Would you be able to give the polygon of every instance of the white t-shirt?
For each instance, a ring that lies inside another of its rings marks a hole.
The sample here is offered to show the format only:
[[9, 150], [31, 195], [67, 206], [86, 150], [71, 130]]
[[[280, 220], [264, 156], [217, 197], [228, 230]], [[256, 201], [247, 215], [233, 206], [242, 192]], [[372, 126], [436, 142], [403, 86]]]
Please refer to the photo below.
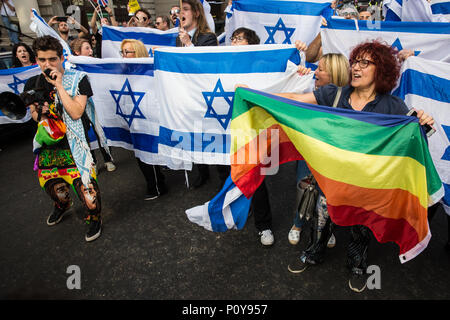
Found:
[[14, 3], [13, 5], [12, 0], [3, 0], [3, 2], [1, 6], [1, 10], [0, 12], [2, 16], [15, 16], [15, 10], [11, 10], [6, 3], [6, 2], [12, 6], [14, 7]]

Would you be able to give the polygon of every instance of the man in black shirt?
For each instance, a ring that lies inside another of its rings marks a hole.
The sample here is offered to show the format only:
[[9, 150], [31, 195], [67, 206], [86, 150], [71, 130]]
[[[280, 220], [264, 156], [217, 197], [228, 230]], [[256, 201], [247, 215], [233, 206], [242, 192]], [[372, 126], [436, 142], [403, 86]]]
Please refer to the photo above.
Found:
[[72, 70], [64, 70], [62, 66], [63, 56], [63, 49], [58, 40], [50, 36], [36, 38], [33, 44], [37, 62], [42, 71], [47, 70], [47, 74], [43, 73], [28, 80], [24, 88], [25, 92], [31, 89], [40, 89], [44, 93], [45, 101], [35, 102], [29, 106], [33, 119], [39, 123], [33, 146], [34, 151], [37, 155], [38, 178], [41, 186], [54, 201], [54, 209], [47, 219], [47, 225], [52, 226], [60, 222], [72, 205], [72, 201], [68, 192], [68, 185], [72, 185], [76, 191], [87, 212], [85, 221], [90, 226], [84, 239], [89, 242], [97, 239], [101, 233], [101, 219], [100, 215], [101, 207], [100, 192], [97, 184], [95, 171], [87, 140], [87, 131], [89, 127], [89, 119], [86, 110], [92, 91], [88, 78], [82, 73]]

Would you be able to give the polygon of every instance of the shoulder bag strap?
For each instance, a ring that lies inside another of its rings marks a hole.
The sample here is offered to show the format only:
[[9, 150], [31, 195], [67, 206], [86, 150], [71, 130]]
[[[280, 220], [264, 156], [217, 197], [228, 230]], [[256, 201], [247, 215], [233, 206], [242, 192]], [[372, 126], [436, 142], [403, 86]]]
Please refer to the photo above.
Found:
[[332, 106], [334, 108], [336, 108], [340, 98], [342, 91], [342, 87], [338, 87], [338, 89]]

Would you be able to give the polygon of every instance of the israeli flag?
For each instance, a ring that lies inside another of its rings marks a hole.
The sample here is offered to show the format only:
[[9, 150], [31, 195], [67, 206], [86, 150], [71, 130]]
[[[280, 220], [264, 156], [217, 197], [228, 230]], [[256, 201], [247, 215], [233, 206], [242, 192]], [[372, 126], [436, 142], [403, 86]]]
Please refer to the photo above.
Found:
[[164, 31], [152, 28], [140, 27], [129, 27], [125, 28], [121, 27], [103, 26], [102, 43], [102, 58], [121, 58], [120, 49], [122, 40], [127, 39], [134, 39], [142, 41], [147, 49], [150, 57], [153, 57], [153, 48], [155, 47], [176, 46], [176, 39], [178, 35], [178, 28], [174, 28]]
[[210, 231], [218, 232], [222, 232], [233, 229], [239, 230], [243, 228], [247, 220], [251, 202], [251, 198], [247, 199], [240, 190], [233, 182], [230, 176], [228, 177], [222, 189], [214, 198], [203, 205], [186, 210], [186, 214], [189, 220]]
[[226, 38], [227, 44], [230, 44], [230, 38], [235, 29], [241, 27], [245, 27], [254, 30], [260, 38], [262, 44], [293, 44], [296, 40], [300, 40], [308, 44], [314, 39], [320, 30], [321, 22], [321, 15], [324, 10], [330, 7], [331, 0], [311, 0], [307, 1], [297, 0], [287, 0], [283, 1], [273, 0], [234, 0], [231, 9], [232, 15], [227, 14]]
[[[159, 118], [160, 110], [154, 94], [155, 83], [153, 58], [130, 58], [126, 59], [108, 58], [102, 59], [80, 56], [71, 56], [69, 59], [71, 63], [75, 64], [77, 69], [87, 73], [93, 92], [93, 98], [98, 118], [103, 128], [109, 146], [121, 147], [133, 151], [140, 160], [149, 164], [167, 165], [170, 160], [160, 156], [158, 152], [159, 132]], [[173, 169], [191, 169], [191, 163], [178, 162], [178, 167]]]
[[352, 49], [361, 42], [377, 39], [383, 41], [399, 50], [406, 49], [414, 50], [416, 56], [426, 59], [439, 61], [450, 62], [450, 23], [427, 22], [361, 21], [345, 19], [329, 19], [326, 27], [322, 27], [321, 33], [323, 53], [341, 53], [348, 57]]
[[[70, 47], [68, 43], [62, 39], [56, 31], [56, 30], [49, 26], [41, 16], [37, 12], [34, 8], [31, 11], [31, 18], [30, 29], [35, 32], [38, 37], [40, 37], [48, 35], [58, 39], [61, 44], [63, 48], [63, 54], [66, 59], [71, 53]], [[63, 68], [69, 68], [71, 67], [68, 63], [67, 65], [63, 61]]]
[[211, 9], [210, 5], [207, 1], [203, 0], [200, 0], [201, 4], [202, 3], [206, 20], [209, 27], [212, 32], [215, 33], [215, 23], [210, 11]]
[[300, 62], [298, 50], [292, 45], [251, 45], [243, 46], [163, 48], [155, 50], [156, 97], [161, 107], [159, 153], [173, 159], [208, 164], [230, 164], [230, 142], [229, 125], [231, 121], [235, 84], [246, 84], [252, 88], [269, 92], [302, 92], [311, 91], [314, 85], [313, 74], [301, 77], [296, 73]]
[[431, 0], [431, 7], [433, 15], [442, 18], [442, 20], [445, 19], [449, 22], [450, 22], [450, 1], [448, 0]]
[[[36, 65], [31, 65], [33, 66], [14, 68], [0, 70], [0, 92], [12, 92], [18, 95], [18, 94], [22, 93], [26, 82], [30, 78], [41, 73], [40, 67]], [[32, 117], [28, 109], [25, 117], [19, 120], [13, 120], [6, 116], [0, 111], [0, 124], [11, 123], [21, 123], [29, 121]]]
[[405, 21], [428, 22], [450, 22], [449, 18], [450, 16], [450, 1], [446, 0], [434, 0], [430, 2], [427, 0], [384, 0], [383, 5], [383, 12], [385, 17], [385, 21]]
[[429, 138], [429, 147], [432, 158], [436, 168], [444, 185], [445, 195], [443, 199], [447, 214], [450, 214], [450, 94], [449, 90], [450, 86], [450, 63], [426, 60], [418, 57], [410, 57], [404, 63], [401, 70], [401, 76], [398, 87], [393, 92], [394, 95], [398, 96], [404, 100], [408, 107], [418, 110], [422, 109], [429, 114], [435, 119], [435, 123], [436, 133]]

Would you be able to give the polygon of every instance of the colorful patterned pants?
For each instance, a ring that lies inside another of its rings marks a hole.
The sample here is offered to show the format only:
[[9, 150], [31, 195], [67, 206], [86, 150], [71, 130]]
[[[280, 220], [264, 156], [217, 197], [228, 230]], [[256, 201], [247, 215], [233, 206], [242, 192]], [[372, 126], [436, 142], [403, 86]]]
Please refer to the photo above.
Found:
[[101, 197], [96, 178], [95, 171], [87, 189], [82, 183], [80, 174], [75, 164], [70, 150], [64, 149], [42, 149], [39, 154], [38, 163], [38, 176], [40, 185], [52, 199], [55, 205], [61, 209], [66, 209], [70, 206], [72, 202], [69, 191], [71, 187], [85, 207], [87, 214], [86, 220], [95, 220], [100, 217], [101, 205]]

